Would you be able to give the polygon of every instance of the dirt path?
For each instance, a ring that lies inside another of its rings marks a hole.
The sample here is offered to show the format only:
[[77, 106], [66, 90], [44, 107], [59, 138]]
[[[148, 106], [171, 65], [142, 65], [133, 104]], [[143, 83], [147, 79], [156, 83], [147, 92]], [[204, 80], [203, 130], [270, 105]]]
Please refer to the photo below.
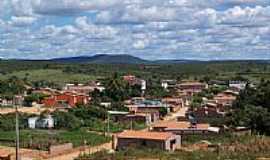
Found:
[[85, 149], [81, 150], [76, 150], [76, 149], [71, 153], [66, 154], [53, 157], [54, 158], [49, 158], [46, 160], [73, 160], [79, 156], [81, 154], [92, 154], [98, 152], [102, 150], [108, 150], [112, 149], [112, 145], [110, 141], [109, 143], [106, 143], [98, 146], [92, 147], [86, 147]]
[[164, 118], [164, 121], [169, 121], [176, 120], [178, 116], [179, 117], [182, 116], [180, 117], [185, 116], [186, 113], [188, 109], [188, 107], [182, 107], [184, 108], [180, 108], [180, 110], [176, 111], [178, 112], [172, 113]]
[[[83, 147], [75, 148], [72, 150], [67, 152], [60, 155], [53, 156], [48, 154], [48, 152], [44, 151], [33, 150], [27, 149], [20, 149], [20, 154], [21, 160], [73, 160], [79, 156], [81, 154], [91, 154], [95, 153], [99, 151], [106, 150], [111, 150], [112, 148], [112, 143], [110, 142], [98, 146], [90, 147]], [[11, 147], [8, 147], [0, 146], [0, 153], [4, 153], [8, 155], [11, 155], [12, 159], [12, 160], [15, 159], [15, 148]]]

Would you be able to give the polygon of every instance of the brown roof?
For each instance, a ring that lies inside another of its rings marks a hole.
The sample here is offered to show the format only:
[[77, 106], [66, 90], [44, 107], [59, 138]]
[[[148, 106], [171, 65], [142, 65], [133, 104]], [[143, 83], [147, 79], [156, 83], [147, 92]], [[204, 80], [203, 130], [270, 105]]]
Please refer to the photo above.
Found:
[[118, 138], [125, 138], [136, 139], [140, 139], [157, 140], [166, 140], [173, 136], [173, 134], [172, 133], [162, 132], [157, 132], [141, 131], [136, 131], [129, 130], [125, 131], [117, 135]]
[[[191, 125], [192, 127], [191, 123], [186, 121], [187, 122], [176, 122], [170, 121], [172, 122], [162, 122], [154, 125], [153, 127], [163, 128], [170, 129], [178, 129], [185, 130], [190, 129]], [[195, 129], [203, 130], [207, 130], [210, 126], [209, 124], [197, 124]], [[194, 129], [193, 127], [192, 129]]]
[[10, 153], [9, 153], [5, 150], [1, 150], [0, 148], [0, 158], [4, 158], [9, 156], [10, 155], [12, 154]]

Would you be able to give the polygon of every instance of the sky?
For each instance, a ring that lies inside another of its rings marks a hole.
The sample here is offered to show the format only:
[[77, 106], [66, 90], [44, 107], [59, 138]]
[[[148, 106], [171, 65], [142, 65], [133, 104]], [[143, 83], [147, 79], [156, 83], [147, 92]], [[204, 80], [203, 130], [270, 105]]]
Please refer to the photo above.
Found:
[[46, 59], [63, 57], [86, 56], [91, 56], [97, 54], [128, 54], [142, 58], [151, 60], [162, 59], [189, 59], [210, 60], [233, 59], [270, 59], [270, 0], [0, 0], [0, 58], [7, 58], [34, 59]]

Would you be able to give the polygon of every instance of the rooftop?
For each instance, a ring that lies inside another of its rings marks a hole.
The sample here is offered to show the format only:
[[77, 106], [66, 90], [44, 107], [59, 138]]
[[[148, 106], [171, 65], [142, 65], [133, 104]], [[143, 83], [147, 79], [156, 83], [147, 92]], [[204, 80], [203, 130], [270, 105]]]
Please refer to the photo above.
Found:
[[9, 156], [10, 154], [11, 156], [11, 152], [7, 151], [9, 150], [4, 149], [0, 149], [0, 159], [3, 158], [5, 158]]
[[157, 132], [141, 131], [136, 131], [129, 130], [125, 131], [117, 135], [117, 137], [122, 138], [136, 139], [140, 139], [157, 140], [166, 140], [173, 136], [173, 134], [172, 133], [162, 132]]
[[185, 86], [188, 85], [186, 86], [191, 85], [207, 85], [205, 83], [197, 82], [183, 82], [178, 85], [183, 86]]
[[[156, 123], [153, 127], [165, 128], [169, 130], [172, 129], [178, 129], [182, 130], [193, 129], [195, 129], [190, 127], [192, 126], [191, 123], [186, 121], [187, 122], [176, 122], [170, 121], [172, 122], [161, 122], [157, 124]], [[211, 126], [210, 125], [205, 123], [206, 124], [198, 124], [196, 125], [196, 129], [207, 130], [209, 130], [207, 129]]]

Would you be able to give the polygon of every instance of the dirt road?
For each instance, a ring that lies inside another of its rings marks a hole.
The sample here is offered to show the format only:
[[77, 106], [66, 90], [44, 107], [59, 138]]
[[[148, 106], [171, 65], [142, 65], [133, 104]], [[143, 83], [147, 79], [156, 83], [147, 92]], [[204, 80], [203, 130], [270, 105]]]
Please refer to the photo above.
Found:
[[179, 117], [182, 116], [180, 117], [185, 116], [186, 113], [188, 109], [188, 107], [184, 107], [182, 108], [176, 112], [175, 113], [171, 113], [163, 119], [165, 120], [163, 121], [169, 121], [176, 120], [178, 116]]
[[84, 153], [88, 154], [92, 154], [103, 150], [108, 150], [112, 149], [112, 146], [111, 141], [110, 143], [106, 143], [99, 146], [91, 147], [87, 147], [83, 150], [75, 150], [75, 151], [71, 153], [58, 156], [56, 156], [52, 158], [46, 159], [49, 160], [73, 160], [79, 156], [80, 154], [84, 154]]

